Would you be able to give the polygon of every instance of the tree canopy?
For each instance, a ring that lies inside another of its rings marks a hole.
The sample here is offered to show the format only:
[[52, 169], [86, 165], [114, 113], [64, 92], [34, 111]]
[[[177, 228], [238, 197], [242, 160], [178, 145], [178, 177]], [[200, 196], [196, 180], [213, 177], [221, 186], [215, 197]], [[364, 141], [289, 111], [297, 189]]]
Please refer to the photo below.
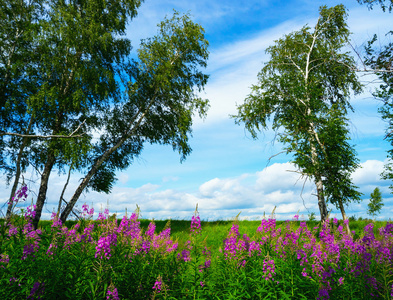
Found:
[[382, 195], [378, 187], [376, 187], [370, 196], [370, 201], [368, 205], [367, 213], [372, 216], [375, 217], [380, 211], [384, 205], [382, 198]]
[[316, 184], [320, 214], [323, 221], [328, 217], [325, 196], [333, 204], [339, 206], [359, 196], [349, 176], [350, 172], [359, 167], [355, 151], [349, 142], [346, 114], [351, 107], [349, 100], [352, 92], [360, 93], [361, 86], [354, 71], [354, 61], [350, 54], [342, 51], [350, 33], [346, 22], [347, 14], [342, 4], [331, 8], [324, 6], [320, 8], [320, 16], [315, 27], [304, 26], [301, 30], [289, 34], [278, 40], [265, 51], [271, 56], [258, 75], [258, 84], [252, 87], [252, 92], [238, 108], [237, 123], [243, 123], [255, 139], [259, 131], [268, 129], [270, 124], [277, 133], [279, 141], [284, 143], [286, 152], [293, 154], [293, 163], [299, 167], [300, 173], [313, 179]]
[[20, 175], [28, 165], [33, 165], [40, 175], [40, 185], [36, 202], [36, 214], [33, 225], [37, 226], [46, 198], [49, 178], [54, 169], [83, 172], [85, 176], [80, 186], [62, 212], [62, 220], [66, 219], [82, 191], [89, 189], [109, 193], [115, 180], [115, 172], [128, 167], [141, 152], [145, 142], [171, 145], [184, 158], [192, 151], [188, 141], [191, 132], [192, 118], [195, 112], [204, 115], [209, 103], [197, 96], [197, 91], [203, 89], [208, 77], [198, 69], [206, 66], [208, 54], [203, 28], [192, 21], [188, 15], [181, 16], [177, 13], [160, 24], [157, 36], [141, 41], [137, 59], [131, 60], [131, 41], [125, 37], [127, 23], [135, 16], [142, 0], [117, 0], [113, 1], [83, 0], [56, 1], [38, 0], [27, 1], [1, 0], [0, 13], [0, 54], [0, 105], [0, 139], [1, 147], [0, 166], [13, 180], [16, 188]]

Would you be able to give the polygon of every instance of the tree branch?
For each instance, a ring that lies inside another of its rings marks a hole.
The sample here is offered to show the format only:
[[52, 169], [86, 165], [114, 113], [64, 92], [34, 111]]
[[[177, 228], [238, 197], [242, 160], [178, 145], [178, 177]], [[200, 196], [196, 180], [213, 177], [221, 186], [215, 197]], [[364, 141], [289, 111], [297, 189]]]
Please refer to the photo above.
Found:
[[39, 135], [21, 134], [17, 133], [0, 131], [0, 136], [14, 136], [26, 138], [39, 138], [44, 139], [57, 138], [61, 139], [66, 138], [76, 138], [81, 137], [85, 135], [85, 133], [80, 134], [78, 135], [74, 135], [81, 127], [86, 121], [85, 119], [71, 134], [67, 135], [46, 135], [48, 136], [43, 135]]

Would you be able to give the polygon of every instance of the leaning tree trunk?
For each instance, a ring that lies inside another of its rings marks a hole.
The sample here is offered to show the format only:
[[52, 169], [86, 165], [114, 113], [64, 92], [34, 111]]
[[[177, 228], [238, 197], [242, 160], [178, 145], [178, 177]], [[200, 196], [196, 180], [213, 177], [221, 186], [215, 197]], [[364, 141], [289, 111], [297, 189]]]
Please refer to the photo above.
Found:
[[127, 138], [128, 137], [124, 137], [120, 139], [116, 145], [109, 149], [98, 159], [95, 162], [74, 193], [74, 194], [70, 200], [61, 214], [60, 219], [64, 225], [64, 223], [68, 217], [83, 191], [86, 187], [95, 173], [96, 173], [98, 169], [107, 159], [110, 155], [124, 143]]
[[36, 230], [38, 223], [41, 217], [42, 211], [46, 198], [46, 197], [48, 186], [49, 177], [56, 160], [54, 155], [53, 150], [49, 150], [47, 162], [46, 163], [43, 172], [41, 176], [41, 182], [38, 195], [37, 198], [35, 212], [35, 216], [33, 220], [33, 225]]
[[60, 219], [62, 222], [64, 224], [83, 191], [87, 186], [91, 179], [98, 169], [108, 158], [113, 153], [133, 134], [140, 125], [144, 119], [149, 110], [153, 104], [157, 96], [157, 90], [153, 96], [150, 100], [148, 105], [144, 108], [141, 107], [135, 115], [130, 121], [128, 125], [129, 130], [120, 138], [114, 146], [106, 150], [101, 157], [98, 158], [93, 165], [76, 190], [74, 194], [61, 214]]
[[70, 166], [67, 178], [67, 180], [63, 188], [62, 192], [60, 196], [58, 205], [57, 214], [59, 216], [61, 208], [62, 203], [64, 200], [64, 194], [69, 183], [71, 172], [73, 168], [73, 163], [71, 163], [71, 166]]
[[[339, 200], [339, 207], [341, 211], [343, 219], [343, 221], [347, 220], [347, 218], [343, 204], [341, 200]], [[351, 235], [350, 228], [349, 229], [349, 225], [348, 223], [345, 225], [346, 229], [348, 235]]]

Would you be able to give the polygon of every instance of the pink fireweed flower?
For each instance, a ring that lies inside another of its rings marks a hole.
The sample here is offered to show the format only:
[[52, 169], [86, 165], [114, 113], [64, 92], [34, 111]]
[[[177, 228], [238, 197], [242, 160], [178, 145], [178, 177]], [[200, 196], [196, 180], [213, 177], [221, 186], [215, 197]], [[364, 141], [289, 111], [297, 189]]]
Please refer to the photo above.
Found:
[[152, 288], [154, 290], [156, 291], [154, 292], [160, 293], [162, 289], [162, 278], [160, 274], [157, 279]]
[[18, 227], [14, 226], [11, 224], [10, 225], [8, 235], [10, 237], [14, 235], [17, 235], [18, 233]]
[[94, 213], [94, 208], [91, 208], [89, 211], [89, 206], [87, 204], [83, 204], [85, 205], [82, 205], [82, 209], [81, 218], [92, 218], [92, 217]]
[[191, 258], [190, 251], [185, 249], [186, 250], [182, 250], [182, 252], [177, 255], [177, 258], [180, 260], [184, 260], [185, 262], [190, 261], [191, 261]]
[[44, 290], [44, 283], [36, 282], [35, 282], [31, 291], [30, 294], [27, 299], [41, 299], [41, 296], [43, 296]]
[[393, 234], [393, 223], [387, 223], [387, 225], [386, 226], [379, 229], [380, 235], [386, 237], [386, 238], [390, 238], [393, 237], [392, 232]]
[[199, 265], [199, 272], [203, 272], [203, 271], [208, 269], [211, 265], [211, 261], [209, 258], [208, 261], [207, 259], [203, 265]]
[[138, 215], [134, 212], [129, 219], [128, 221], [126, 216], [124, 216], [120, 224], [117, 229], [117, 232], [122, 234], [132, 240], [141, 239], [141, 233], [140, 222], [136, 219], [138, 219]]
[[266, 280], [273, 279], [273, 276], [276, 274], [275, 269], [275, 263], [273, 259], [269, 260], [264, 260], [263, 265], [263, 271], [264, 275], [263, 276]]
[[94, 224], [89, 224], [84, 230], [84, 234], [91, 235], [91, 234], [94, 229]]
[[271, 219], [267, 220], [263, 219], [261, 222], [261, 225], [258, 227], [257, 232], [263, 233], [267, 233], [271, 231], [274, 231], [276, 227], [276, 221], [275, 219]]
[[120, 299], [118, 295], [118, 291], [117, 288], [114, 288], [111, 292], [111, 290], [109, 287], [107, 291], [107, 295], [106, 299], [109, 300], [118, 300]]
[[58, 246], [57, 245], [53, 243], [53, 244], [51, 243], [48, 248], [47, 252], [45, 253], [49, 256], [53, 256], [54, 255], [53, 251], [55, 251], [53, 250], [58, 248]]
[[35, 208], [36, 210], [36, 205], [31, 205], [26, 208], [26, 212], [24, 216], [27, 221], [30, 221], [34, 219], [36, 214]]
[[344, 281], [344, 278], [342, 277], [340, 277], [338, 281], [340, 286], [341, 285], [342, 285]]
[[62, 222], [59, 218], [57, 214], [54, 212], [53, 211], [51, 218], [51, 219], [53, 222], [51, 226], [53, 228], [61, 228], [62, 226]]
[[28, 187], [24, 184], [22, 186], [15, 194], [11, 199], [11, 201], [7, 204], [15, 204], [15, 206], [18, 202], [22, 202], [26, 200], [27, 196]]
[[169, 253], [176, 251], [178, 247], [178, 243], [176, 241], [175, 243], [172, 241], [168, 241], [167, 244], [166, 252]]
[[29, 233], [29, 232], [33, 231], [33, 227], [32, 223], [28, 222], [30, 223], [25, 224], [25, 225], [22, 232], [25, 234]]
[[170, 238], [170, 234], [171, 230], [169, 227], [165, 229], [159, 234], [159, 238], [162, 239], [168, 239]]
[[38, 241], [34, 241], [32, 244], [28, 244], [24, 246], [23, 251], [22, 260], [28, 259], [26, 258], [31, 255], [34, 257], [36, 256], [33, 253], [37, 252], [39, 249]]
[[306, 268], [303, 268], [303, 271], [301, 272], [302, 276], [307, 278], [311, 278], [310, 275], [309, 277], [307, 271], [306, 273]]
[[102, 221], [106, 220], [108, 218], [109, 214], [109, 210], [106, 208], [103, 213], [100, 212], [98, 217], [97, 220]]
[[320, 300], [325, 299], [329, 299], [330, 297], [328, 291], [329, 290], [325, 287], [321, 288], [319, 291], [319, 295], [317, 299]]
[[156, 226], [153, 222], [150, 222], [148, 226], [147, 231], [146, 230], [145, 235], [151, 238], [151, 239], [153, 238]]
[[[9, 262], [9, 255], [5, 254], [1, 254], [0, 257], [0, 264], [0, 268], [5, 268], [5, 266], [4, 265], [7, 265]], [[1, 265], [1, 264], [5, 264], [3, 265]]]
[[103, 258], [102, 253], [108, 259], [110, 258], [111, 254], [111, 250], [110, 246], [117, 243], [117, 237], [116, 233], [112, 233], [114, 234], [110, 234], [107, 236], [100, 237], [100, 238], [97, 243], [95, 256], [96, 258], [101, 254], [100, 258], [102, 259]]
[[192, 216], [191, 225], [191, 233], [198, 234], [201, 232], [201, 224], [200, 217], [198, 216]]

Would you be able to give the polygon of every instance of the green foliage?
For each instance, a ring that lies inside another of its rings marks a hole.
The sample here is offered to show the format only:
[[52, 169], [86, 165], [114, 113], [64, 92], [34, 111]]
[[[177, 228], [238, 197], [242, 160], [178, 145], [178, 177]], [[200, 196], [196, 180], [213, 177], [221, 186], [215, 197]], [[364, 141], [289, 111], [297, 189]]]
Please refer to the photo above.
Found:
[[101, 191], [110, 191], [109, 185], [114, 179], [114, 171], [123, 169], [129, 166], [135, 157], [139, 155], [145, 142], [169, 145], [181, 155], [181, 161], [192, 152], [188, 141], [192, 131], [192, 119], [195, 113], [202, 117], [206, 115], [209, 100], [201, 99], [196, 93], [202, 90], [207, 82], [208, 76], [199, 69], [205, 67], [208, 56], [208, 43], [204, 36], [204, 30], [200, 25], [193, 22], [188, 15], [181, 15], [175, 12], [172, 18], [166, 19], [158, 25], [158, 35], [142, 41], [138, 51], [138, 59], [130, 61], [122, 65], [121, 81], [125, 84], [125, 94], [123, 98], [101, 116], [103, 125], [101, 129], [102, 133], [89, 154], [89, 162], [85, 167], [85, 176], [61, 215], [63, 221], [67, 218], [72, 208], [85, 188], [92, 187], [96, 189], [103, 183], [108, 183], [108, 188]]
[[315, 214], [316, 213], [312, 212], [308, 215], [309, 217], [309, 221], [314, 221], [316, 219]]
[[[365, 55], [364, 62], [370, 69], [369, 71], [374, 72], [382, 82], [377, 90], [373, 93], [374, 97], [383, 101], [383, 105], [379, 109], [382, 119], [387, 122], [386, 133], [385, 139], [393, 146], [393, 75], [392, 71], [393, 49], [393, 42], [388, 42], [381, 46], [381, 42], [375, 34], [365, 47]], [[367, 4], [370, 9], [372, 9], [374, 4], [379, 4], [384, 12], [387, 10], [391, 13], [393, 6], [393, 0], [357, 0], [361, 4]], [[384, 167], [384, 172], [380, 175], [383, 179], [393, 181], [393, 164], [389, 161]], [[387, 151], [390, 161], [393, 157], [393, 149]], [[393, 31], [389, 31], [386, 35], [389, 39], [393, 36]], [[393, 184], [389, 186], [393, 191]]]
[[368, 9], [373, 9], [373, 6], [377, 4], [379, 4], [384, 12], [388, 9], [390, 13], [392, 11], [393, 7], [393, 0], [356, 0], [361, 4], [368, 4], [366, 5], [370, 8]]
[[[1, 18], [0, 37], [0, 74], [3, 79], [0, 84], [0, 168], [6, 171], [10, 180], [17, 173], [18, 165], [23, 173], [30, 162], [42, 173], [40, 189], [38, 193], [35, 225], [37, 225], [45, 201], [49, 176], [54, 168], [64, 173], [71, 164], [72, 170], [84, 173], [85, 177], [62, 216], [64, 220], [85, 188], [108, 193], [116, 180], [115, 172], [127, 168], [141, 152], [145, 142], [170, 145], [181, 154], [181, 160], [191, 153], [189, 140], [194, 113], [205, 117], [209, 102], [197, 96], [207, 82], [208, 76], [198, 69], [206, 67], [208, 43], [205, 38], [203, 28], [191, 20], [189, 16], [176, 13], [159, 24], [157, 36], [142, 41], [138, 51], [138, 58], [130, 61], [131, 43], [125, 36], [127, 22], [135, 16], [142, 1], [134, 0], [30, 1], [1, 0], [0, 13]], [[18, 154], [22, 154], [16, 166], [6, 164], [7, 159], [15, 159]], [[76, 134], [84, 134], [75, 138], [60, 139], [56, 137]], [[39, 135], [44, 138], [27, 138], [22, 135]], [[92, 139], [99, 132], [99, 139]], [[50, 135], [54, 138], [43, 139]], [[15, 181], [20, 180], [17, 174]]]
[[[352, 108], [349, 102], [351, 92], [360, 93], [362, 89], [355, 72], [355, 63], [350, 54], [342, 51], [349, 38], [349, 30], [346, 22], [347, 14], [343, 4], [330, 8], [324, 6], [320, 8], [320, 16], [314, 28], [307, 26], [298, 31], [289, 34], [278, 40], [265, 51], [271, 56], [258, 75], [259, 84], [252, 87], [252, 92], [238, 108], [237, 123], [244, 123], [247, 129], [255, 139], [259, 131], [266, 130], [271, 122], [272, 129], [276, 131], [279, 141], [285, 145], [286, 153], [293, 153], [293, 163], [297, 165], [303, 175], [313, 178], [317, 186], [322, 220], [328, 216], [324, 198], [325, 194], [329, 201], [337, 206], [342, 203], [360, 199], [360, 195], [351, 181], [349, 174], [359, 166], [354, 148], [348, 143], [349, 135], [346, 114]], [[321, 188], [322, 179], [325, 191]]]
[[384, 205], [382, 198], [382, 195], [378, 187], [376, 187], [370, 196], [370, 201], [368, 205], [368, 208], [367, 213], [372, 216], [375, 217], [380, 211]]

